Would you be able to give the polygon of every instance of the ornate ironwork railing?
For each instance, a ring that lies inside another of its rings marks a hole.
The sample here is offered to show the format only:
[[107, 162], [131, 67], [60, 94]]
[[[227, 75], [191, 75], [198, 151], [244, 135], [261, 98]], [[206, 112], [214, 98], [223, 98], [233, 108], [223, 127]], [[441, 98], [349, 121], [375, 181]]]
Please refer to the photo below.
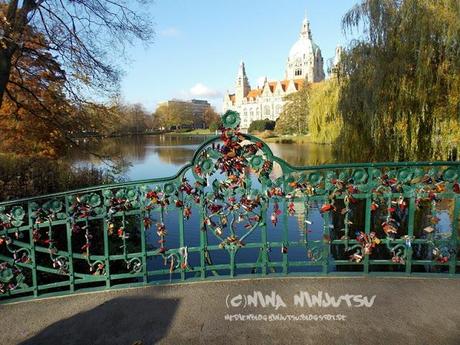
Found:
[[228, 111], [223, 117], [222, 135], [207, 141], [196, 152], [191, 162], [172, 177], [100, 186], [50, 195], [0, 203], [0, 300], [46, 296], [84, 291], [150, 284], [233, 277], [248, 274], [255, 276], [297, 274], [360, 274], [458, 276], [458, 224], [460, 205], [460, 162], [350, 164], [294, 167], [274, 155], [266, 144], [258, 138], [238, 132], [239, 114]]

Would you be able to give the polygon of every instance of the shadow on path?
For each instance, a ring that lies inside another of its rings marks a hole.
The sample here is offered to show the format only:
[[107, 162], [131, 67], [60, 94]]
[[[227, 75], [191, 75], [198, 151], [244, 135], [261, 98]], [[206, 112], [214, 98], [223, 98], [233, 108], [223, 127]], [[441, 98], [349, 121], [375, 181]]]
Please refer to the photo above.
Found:
[[57, 322], [47, 327], [41, 332], [21, 343], [21, 345], [58, 344], [62, 345], [81, 344], [115, 344], [132, 345], [151, 344], [163, 338], [167, 333], [179, 303], [178, 299], [158, 299], [146, 297], [120, 297], [108, 301], [90, 310], [79, 313], [71, 317]]

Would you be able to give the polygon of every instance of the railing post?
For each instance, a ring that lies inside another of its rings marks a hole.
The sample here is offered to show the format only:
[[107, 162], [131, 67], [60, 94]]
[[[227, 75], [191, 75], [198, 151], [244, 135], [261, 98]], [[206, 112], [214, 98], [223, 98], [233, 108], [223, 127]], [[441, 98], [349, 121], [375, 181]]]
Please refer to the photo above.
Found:
[[406, 273], [411, 275], [412, 271], [412, 254], [413, 256], [412, 240], [414, 232], [414, 223], [416, 206], [415, 203], [415, 196], [411, 195], [409, 200], [408, 213], [408, 218], [407, 233], [408, 239], [412, 245], [408, 246], [406, 244]]
[[31, 203], [30, 201], [26, 204], [28, 204], [28, 211], [29, 233], [29, 238], [31, 247], [30, 252], [30, 253], [32, 257], [32, 280], [34, 298], [38, 296], [38, 292], [37, 271], [37, 261], [35, 247], [35, 243], [33, 234], [34, 228], [34, 224], [32, 216], [32, 212]]
[[[286, 202], [286, 198], [284, 197], [282, 202], [282, 206], [283, 214], [282, 212], [283, 222], [283, 241], [282, 246], [286, 246], [286, 251], [282, 253], [283, 257], [283, 274], [288, 274], [289, 270], [289, 256], [288, 258], [289, 252], [289, 243], [288, 222], [288, 218], [287, 213], [288, 211]], [[284, 181], [284, 183], [286, 189], [286, 184]]]
[[262, 207], [261, 214], [262, 214], [262, 218], [261, 235], [262, 246], [261, 250], [263, 251], [262, 254], [262, 270], [261, 270], [263, 275], [267, 275], [268, 257], [268, 253], [269, 247], [268, 249], [267, 232], [267, 214], [268, 210], [265, 203], [261, 206]]
[[140, 224], [141, 244], [142, 260], [143, 266], [142, 264], [143, 271], [142, 269], [143, 275], [143, 280], [144, 284], [148, 283], [147, 257], [146, 238], [146, 234], [144, 221], [145, 213], [140, 218]]
[[70, 287], [69, 285], [70, 291], [71, 293], [75, 291], [75, 277], [73, 261], [73, 254], [72, 241], [73, 233], [71, 221], [69, 217], [70, 213], [70, 207], [68, 197], [65, 197], [64, 201], [65, 203], [65, 209], [67, 217], [66, 225], [67, 239], [68, 264], [69, 266], [69, 279]]
[[229, 251], [230, 257], [230, 276], [232, 279], [235, 275], [235, 260], [236, 248], [231, 248], [230, 253]]
[[[330, 216], [329, 212], [324, 212], [323, 215], [323, 224], [322, 245], [323, 243], [322, 252], [322, 262], [323, 260], [322, 269], [323, 274], [327, 274], [329, 270], [329, 258], [331, 243], [330, 230], [329, 226], [330, 222]], [[324, 203], [327, 199], [324, 199], [323, 202]]]
[[[109, 239], [108, 230], [109, 223], [107, 217], [107, 210], [105, 210], [104, 215], [103, 226], [104, 250], [105, 270], [106, 288], [110, 288], [111, 286], [110, 271], [110, 260]], [[106, 195], [103, 196], [104, 200], [104, 205], [105, 203]]]
[[204, 212], [205, 214], [204, 205], [204, 194], [200, 199], [200, 265], [201, 279], [205, 279], [206, 275], [206, 271], [205, 252], [207, 250], [206, 245], [206, 229], [204, 223]]
[[[366, 194], [365, 211], [365, 233], [368, 237], [370, 233], [371, 223], [371, 196], [370, 194]], [[369, 262], [370, 260], [369, 255], [364, 255], [364, 265], [363, 270], [365, 274], [369, 274]]]
[[452, 230], [450, 242], [450, 246], [452, 250], [452, 253], [450, 258], [449, 267], [449, 274], [456, 274], [457, 258], [457, 252], [458, 248], [457, 247], [458, 237], [459, 233], [458, 232], [460, 212], [460, 198], [457, 194], [454, 199], [454, 211], [452, 225]]
[[[179, 232], [179, 245], [182, 249], [185, 245], [184, 236], [184, 216], [180, 208], [178, 211]], [[184, 268], [183, 270], [181, 265], [180, 272], [181, 280], [184, 281], [185, 279], [185, 275]], [[178, 197], [181, 201], [182, 199], [182, 192], [180, 192]], [[181, 258], [182, 261], [185, 258]]]

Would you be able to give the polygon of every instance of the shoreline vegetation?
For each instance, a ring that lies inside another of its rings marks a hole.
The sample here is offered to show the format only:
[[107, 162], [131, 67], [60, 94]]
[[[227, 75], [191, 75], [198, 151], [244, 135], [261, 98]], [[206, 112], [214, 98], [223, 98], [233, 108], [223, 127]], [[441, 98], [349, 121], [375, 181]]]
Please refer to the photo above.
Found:
[[98, 185], [122, 182], [120, 175], [107, 169], [100, 168], [95, 166], [83, 167], [76, 167], [66, 160], [60, 159], [52, 160], [46, 157], [24, 157], [11, 154], [0, 154], [0, 202], [10, 200], [59, 192]]
[[[263, 131], [261, 132], [254, 132], [249, 134], [256, 136], [261, 139], [266, 143], [289, 144], [305, 144], [312, 143], [322, 145], [331, 145], [331, 143], [318, 142], [314, 140], [310, 133], [304, 134], [288, 134], [284, 135], [282, 134], [278, 134], [272, 131]], [[212, 131], [208, 129], [195, 129], [195, 130], [184, 132], [186, 131], [178, 132], [169, 132], [161, 133], [159, 134], [168, 135], [195, 136], [214, 136], [220, 132]]]
[[263, 140], [267, 143], [288, 144], [305, 144], [312, 143], [319, 144], [312, 140], [311, 134], [298, 134], [300, 135], [292, 134], [288, 134], [284, 135], [275, 133], [270, 131], [265, 131], [261, 132], [250, 133]]

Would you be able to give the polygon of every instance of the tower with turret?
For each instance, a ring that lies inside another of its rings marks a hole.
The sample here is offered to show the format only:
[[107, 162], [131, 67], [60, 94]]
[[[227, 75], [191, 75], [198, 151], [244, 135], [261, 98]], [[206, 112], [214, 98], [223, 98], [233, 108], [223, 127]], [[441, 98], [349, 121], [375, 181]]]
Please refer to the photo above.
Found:
[[241, 102], [248, 94], [251, 89], [250, 86], [246, 73], [245, 68], [244, 62], [242, 60], [241, 62], [238, 70], [235, 88], [235, 99], [237, 102]]

